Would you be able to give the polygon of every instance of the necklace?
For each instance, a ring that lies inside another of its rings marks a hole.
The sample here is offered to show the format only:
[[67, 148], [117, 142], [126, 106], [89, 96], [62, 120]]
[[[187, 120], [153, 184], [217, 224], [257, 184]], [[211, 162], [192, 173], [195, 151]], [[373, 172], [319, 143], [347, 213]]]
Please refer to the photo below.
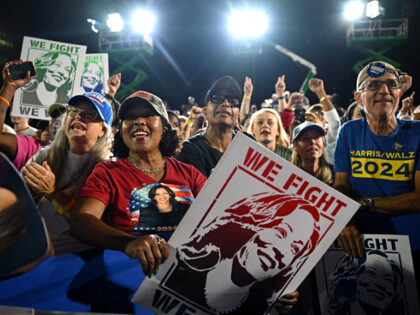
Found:
[[128, 161], [136, 168], [140, 170], [145, 173], [151, 174], [156, 173], [158, 173], [164, 169], [166, 165], [166, 160], [163, 160], [163, 164], [160, 167], [152, 169], [144, 169], [139, 165], [134, 162], [130, 157], [128, 157]]

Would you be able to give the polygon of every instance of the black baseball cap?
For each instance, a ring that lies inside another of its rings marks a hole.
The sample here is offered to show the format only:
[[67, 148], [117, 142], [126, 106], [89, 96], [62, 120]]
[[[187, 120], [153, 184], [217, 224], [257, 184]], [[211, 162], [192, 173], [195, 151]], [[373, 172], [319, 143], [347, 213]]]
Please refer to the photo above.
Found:
[[232, 96], [236, 98], [240, 101], [242, 97], [242, 92], [239, 84], [236, 79], [230, 76], [224, 76], [220, 78], [215, 82], [213, 84], [206, 94], [205, 99], [204, 105], [205, 107], [211, 96], [222, 90], [226, 91], [226, 90], [230, 91], [231, 95]]

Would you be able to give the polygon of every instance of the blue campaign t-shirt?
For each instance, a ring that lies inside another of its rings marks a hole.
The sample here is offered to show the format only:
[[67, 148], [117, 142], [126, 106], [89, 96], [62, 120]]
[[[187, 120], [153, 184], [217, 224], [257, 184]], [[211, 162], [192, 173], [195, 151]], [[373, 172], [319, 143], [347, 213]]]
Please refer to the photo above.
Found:
[[[348, 173], [352, 192], [355, 197], [372, 197], [393, 196], [415, 191], [415, 172], [420, 170], [420, 121], [397, 120], [397, 128], [393, 133], [387, 136], [378, 136], [371, 131], [365, 118], [351, 121], [343, 125], [338, 136], [335, 154], [335, 172], [344, 172]], [[390, 215], [367, 212], [360, 212], [356, 218], [363, 232], [376, 233], [404, 234], [409, 235], [412, 249], [420, 249], [420, 233], [415, 233], [420, 223], [420, 214]]]

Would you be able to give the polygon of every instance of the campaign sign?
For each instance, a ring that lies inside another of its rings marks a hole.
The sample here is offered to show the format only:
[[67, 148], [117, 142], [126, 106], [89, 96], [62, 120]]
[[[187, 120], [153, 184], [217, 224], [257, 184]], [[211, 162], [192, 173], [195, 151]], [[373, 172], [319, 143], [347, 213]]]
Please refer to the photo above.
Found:
[[53, 41], [30, 37], [24, 37], [21, 54], [21, 59], [33, 61], [37, 76], [29, 81], [26, 85], [16, 91], [13, 104], [12, 115], [17, 116], [48, 120], [49, 118], [47, 111], [48, 107], [55, 103], [67, 104], [68, 99], [73, 95], [77, 94], [83, 68], [83, 63], [85, 60], [86, 46], [72, 44]]
[[319, 260], [358, 208], [359, 204], [316, 179], [242, 134], [238, 133], [169, 241], [171, 255], [155, 275], [144, 281], [132, 300], [156, 313], [175, 314], [212, 314], [216, 313], [233, 314], [251, 313], [256, 314], [268, 313], [279, 296], [296, 289]]
[[108, 54], [106, 53], [99, 54], [86, 54], [84, 63], [83, 64], [83, 71], [82, 71], [80, 83], [77, 94], [82, 94], [88, 92], [96, 92], [101, 94], [105, 94], [105, 89], [107, 81], [109, 77]]
[[334, 243], [315, 268], [321, 309], [321, 313], [338, 315], [345, 314], [356, 314], [360, 315], [377, 314], [392, 314], [409, 315], [420, 314], [417, 297], [413, 266], [408, 235], [382, 235], [364, 234], [364, 243], [366, 250], [366, 257], [358, 259], [347, 255]]

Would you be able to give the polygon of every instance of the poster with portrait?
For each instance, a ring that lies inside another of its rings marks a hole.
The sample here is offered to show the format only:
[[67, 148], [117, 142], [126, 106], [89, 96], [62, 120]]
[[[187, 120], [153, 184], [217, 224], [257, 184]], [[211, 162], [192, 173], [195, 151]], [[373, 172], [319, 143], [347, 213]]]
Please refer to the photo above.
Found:
[[244, 313], [261, 314], [269, 312], [278, 296], [296, 289], [322, 256], [358, 208], [357, 203], [299, 169], [243, 134], [238, 133], [169, 241], [170, 256], [154, 275], [144, 281], [132, 300], [156, 313], [177, 314], [185, 313], [204, 314], [222, 313], [227, 314], [240, 314]]
[[390, 314], [411, 315], [420, 314], [419, 303], [417, 295], [409, 238], [405, 235], [387, 235], [365, 234], [364, 239], [366, 258], [352, 258], [346, 254], [334, 243], [315, 268], [320, 301], [321, 313], [338, 315], [343, 314], [358, 314], [362, 315], [379, 314]]
[[108, 53], [99, 53], [97, 54], [86, 54], [82, 72], [81, 77], [80, 83], [77, 90], [79, 92], [75, 94], [82, 94], [88, 92], [96, 92], [104, 95], [106, 88], [107, 84], [106, 83], [109, 77]]
[[17, 90], [14, 97], [12, 115], [37, 119], [50, 119], [47, 112], [48, 106], [56, 103], [60, 103], [67, 104], [68, 99], [77, 93], [83, 68], [83, 64], [85, 60], [86, 46], [60, 42], [25, 36], [22, 44], [21, 59], [33, 61], [37, 73], [36, 77], [31, 79], [25, 86]]

